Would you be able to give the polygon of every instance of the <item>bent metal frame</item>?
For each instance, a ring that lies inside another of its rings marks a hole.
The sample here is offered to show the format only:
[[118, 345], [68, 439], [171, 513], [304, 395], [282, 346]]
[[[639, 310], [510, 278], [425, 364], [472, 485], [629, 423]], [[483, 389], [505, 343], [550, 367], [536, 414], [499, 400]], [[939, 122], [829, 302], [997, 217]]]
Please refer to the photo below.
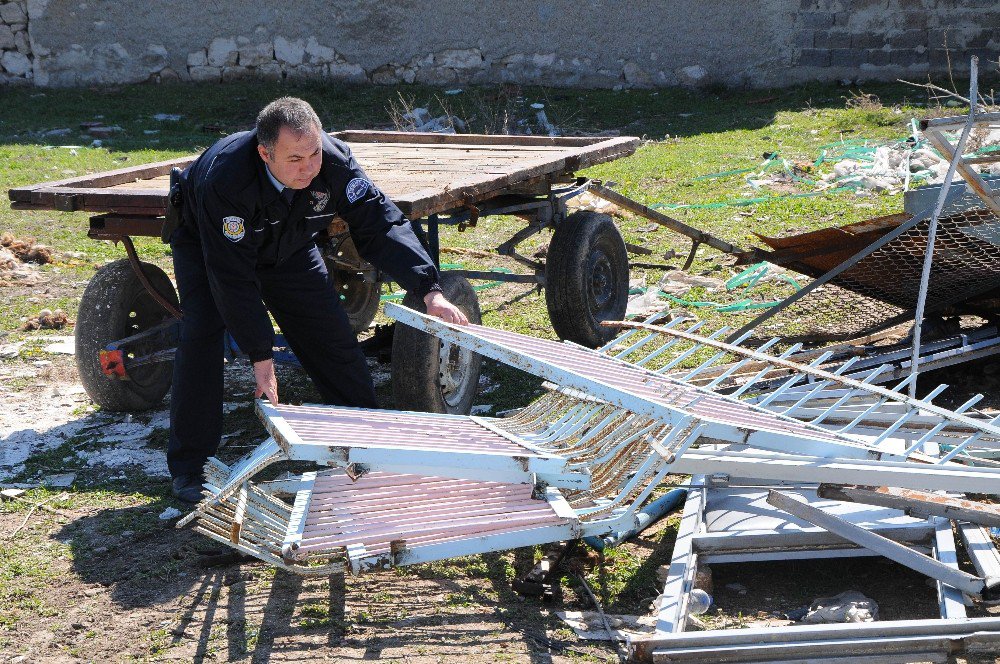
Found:
[[[456, 327], [396, 305], [388, 305], [389, 315], [452, 343], [543, 377], [561, 387], [512, 417], [503, 419], [360, 410], [319, 406], [258, 406], [272, 438], [231, 470], [213, 460], [208, 497], [191, 516], [208, 535], [251, 549], [258, 546], [270, 561], [307, 573], [322, 559], [343, 559], [356, 571], [601, 534], [620, 529], [668, 472], [723, 473], [772, 481], [820, 481], [963, 491], [990, 491], [1000, 479], [1000, 468], [955, 463], [978, 459], [973, 448], [1000, 440], [997, 422], [965, 414], [972, 402], [952, 411], [934, 404], [931, 397], [914, 400], [902, 393], [909, 378], [890, 389], [870, 383], [882, 370], [875, 366], [861, 380], [843, 376], [856, 363], [847, 361], [834, 371], [815, 368], [827, 359], [824, 353], [805, 365], [760, 350], [751, 351], [677, 328], [678, 321], [630, 330], [600, 351], [478, 326]], [[308, 460], [334, 468], [288, 482], [252, 484], [249, 479], [277, 459]], [[392, 485], [395, 499], [339, 509], [336, 495], [370, 497]], [[727, 377], [753, 364], [757, 374], [729, 395], [713, 389]], [[447, 491], [428, 493], [420, 488], [433, 475], [441, 489], [461, 486], [471, 494], [468, 501], [449, 501]], [[741, 358], [707, 384], [695, 385], [697, 376], [732, 357]], [[441, 514], [432, 528], [420, 506], [400, 498], [421, 495]], [[755, 395], [757, 382], [771, 380], [774, 370], [792, 373], [778, 388]], [[712, 357], [677, 376], [681, 363], [710, 351]], [[873, 436], [871, 421], [890, 413], [895, 419]], [[294, 490], [293, 506], [277, 499], [278, 492]], [[945, 443], [951, 451], [939, 458], [928, 452]], [[655, 369], [647, 367], [669, 352], [674, 358]], [[268, 523], [269, 533], [254, 532], [257, 517]], [[697, 441], [719, 443], [714, 449], [693, 449]], [[462, 517], [472, 507], [486, 509], [482, 514]], [[477, 529], [487, 525], [492, 529], [479, 537]], [[484, 508], [487, 494], [495, 511]]]

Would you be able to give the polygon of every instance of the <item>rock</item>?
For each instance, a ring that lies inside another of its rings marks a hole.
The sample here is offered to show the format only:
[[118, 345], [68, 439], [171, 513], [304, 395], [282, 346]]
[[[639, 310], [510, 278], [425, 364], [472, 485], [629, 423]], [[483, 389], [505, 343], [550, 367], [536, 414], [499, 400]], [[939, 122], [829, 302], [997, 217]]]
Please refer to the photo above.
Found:
[[472, 69], [479, 68], [483, 65], [484, 61], [482, 54], [478, 49], [446, 49], [435, 55], [434, 61], [437, 66], [458, 69]]
[[691, 86], [698, 86], [705, 82], [708, 73], [706, 69], [700, 65], [692, 65], [680, 69], [678, 72], [678, 77], [682, 85]]
[[243, 67], [258, 67], [273, 61], [274, 55], [274, 49], [272, 43], [259, 43], [261, 44], [249, 45], [240, 47], [238, 57], [239, 65]]
[[214, 38], [210, 44], [207, 51], [207, 56], [208, 64], [213, 67], [223, 67], [236, 65], [238, 58], [238, 51], [236, 42], [231, 38]]
[[14, 76], [26, 76], [31, 70], [31, 61], [25, 54], [14, 51], [5, 51], [0, 59], [0, 63], [7, 72]]
[[169, 67], [166, 67], [158, 72], [160, 82], [176, 82], [181, 80], [180, 75], [176, 71]]
[[738, 583], [729, 583], [731, 584], [726, 584], [725, 588], [740, 595], [746, 595], [748, 591], [747, 587], [742, 584]]
[[623, 66], [623, 75], [627, 84], [634, 87], [648, 87], [652, 85], [651, 80], [647, 73], [640, 68], [635, 62], [629, 61]]
[[160, 44], [152, 44], [148, 46], [146, 51], [142, 57], [142, 63], [151, 72], [158, 72], [168, 65], [168, 53], [166, 48]]
[[15, 47], [14, 33], [9, 26], [0, 24], [0, 49], [14, 49]]
[[274, 57], [280, 63], [296, 66], [302, 64], [305, 52], [305, 48], [301, 40], [289, 41], [286, 37], [279, 36], [274, 38]]
[[21, 31], [16, 33], [14, 37], [16, 50], [25, 55], [31, 55], [31, 46], [26, 32]]
[[282, 66], [277, 62], [272, 61], [264, 64], [256, 68], [254, 71], [257, 76], [265, 80], [276, 81], [282, 80], [283, 76]]
[[195, 66], [193, 67], [189, 67], [189, 74], [192, 80], [198, 82], [218, 82], [221, 77], [221, 68], [212, 66]]
[[345, 62], [333, 62], [328, 67], [328, 75], [333, 79], [356, 83], [362, 83], [369, 82], [366, 73], [362, 67], [358, 65]]
[[10, 2], [0, 6], [0, 20], [8, 24], [27, 23], [27, 16], [23, 7], [19, 4], [15, 2]]
[[325, 66], [312, 64], [304, 64], [296, 67], [290, 67], [286, 68], [286, 78], [290, 80], [293, 79], [315, 79], [324, 77], [327, 70]]
[[337, 59], [335, 50], [329, 47], [319, 44], [315, 37], [310, 37], [304, 49], [307, 56], [306, 62], [313, 64], [325, 64], [333, 62]]
[[187, 67], [201, 67], [206, 66], [208, 62], [206, 49], [199, 49], [201, 50], [194, 51], [188, 54], [187, 59]]
[[384, 65], [374, 70], [371, 74], [371, 82], [377, 85], [391, 85], [400, 82], [399, 68], [394, 65]]
[[551, 67], [555, 62], [555, 53], [551, 53], [547, 54], [533, 54], [530, 60], [533, 65], [539, 68]]
[[222, 81], [226, 82], [233, 81], [244, 80], [250, 77], [250, 71], [248, 68], [241, 66], [227, 66], [222, 69]]

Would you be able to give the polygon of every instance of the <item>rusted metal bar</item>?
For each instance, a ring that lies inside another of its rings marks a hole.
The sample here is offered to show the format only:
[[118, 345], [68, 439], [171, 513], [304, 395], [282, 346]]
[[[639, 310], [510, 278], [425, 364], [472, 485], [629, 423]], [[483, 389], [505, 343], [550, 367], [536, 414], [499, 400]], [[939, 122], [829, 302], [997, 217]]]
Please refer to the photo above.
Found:
[[117, 241], [121, 236], [137, 236], [160, 237], [162, 228], [165, 221], [163, 217], [143, 215], [109, 215], [96, 215], [91, 217], [88, 233], [88, 237], [92, 239]]
[[592, 181], [590, 191], [604, 199], [689, 238], [696, 243], [702, 243], [728, 254], [735, 254], [744, 253], [743, 249], [703, 231], [695, 228], [615, 192], [598, 181]]
[[151, 297], [167, 311], [174, 318], [181, 319], [183, 316], [182, 312], [177, 308], [153, 286], [143, 271], [133, 243], [130, 237], [126, 235], [119, 238], [125, 247], [128, 257], [129, 262], [137, 276], [140, 282]]
[[911, 516], [922, 518], [933, 515], [954, 520], [958, 519], [982, 525], [1000, 527], [1000, 507], [984, 503], [919, 490], [881, 486], [877, 487], [850, 485], [821, 484], [818, 489], [818, 495], [828, 499], [888, 507], [902, 511]]

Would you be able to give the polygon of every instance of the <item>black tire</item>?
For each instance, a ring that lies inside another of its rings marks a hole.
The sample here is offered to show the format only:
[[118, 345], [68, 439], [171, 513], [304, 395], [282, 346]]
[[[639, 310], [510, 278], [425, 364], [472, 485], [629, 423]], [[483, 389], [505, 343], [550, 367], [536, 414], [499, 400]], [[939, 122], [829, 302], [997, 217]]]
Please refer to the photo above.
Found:
[[[173, 362], [164, 361], [129, 369], [129, 380], [110, 379], [101, 370], [99, 354], [109, 343], [138, 333], [162, 322], [171, 316], [145, 290], [128, 261], [123, 259], [102, 267], [89, 282], [81, 299], [75, 330], [75, 358], [82, 383], [87, 393], [102, 409], [110, 411], [143, 411], [158, 405], [171, 386]], [[166, 274], [154, 264], [141, 263], [144, 273], [156, 289], [177, 307], [178, 301], [174, 288]], [[128, 351], [139, 354], [158, 349], [137, 344], [130, 347]]]
[[629, 277], [628, 257], [624, 241], [610, 216], [591, 211], [579, 211], [568, 216], [556, 226], [547, 254], [545, 273], [546, 302], [552, 325], [559, 338], [590, 347], [596, 347], [610, 340], [617, 331], [613, 328], [600, 327], [599, 322], [607, 320], [621, 321], [627, 308]]
[[339, 270], [331, 273], [335, 289], [340, 296], [340, 303], [344, 308], [349, 318], [352, 330], [356, 335], [368, 329], [375, 317], [380, 303], [381, 289], [381, 282], [371, 282], [365, 281], [362, 275]]
[[332, 254], [324, 252], [324, 259], [336, 291], [351, 323], [352, 331], [356, 334], [366, 331], [374, 319], [380, 303], [381, 289], [381, 281], [366, 281], [358, 269], [345, 269], [345, 265], [355, 265], [361, 267], [370, 267], [360, 258], [351, 237], [347, 235], [331, 250]]
[[[477, 391], [482, 361], [481, 355], [444, 343], [437, 338], [398, 322], [394, 330], [392, 349], [392, 390], [396, 408], [402, 410], [469, 415]], [[466, 278], [445, 272], [441, 274], [441, 284], [445, 297], [462, 311], [472, 323], [481, 324], [481, 314], [476, 293]], [[408, 293], [403, 302], [404, 306], [425, 313], [423, 299]]]

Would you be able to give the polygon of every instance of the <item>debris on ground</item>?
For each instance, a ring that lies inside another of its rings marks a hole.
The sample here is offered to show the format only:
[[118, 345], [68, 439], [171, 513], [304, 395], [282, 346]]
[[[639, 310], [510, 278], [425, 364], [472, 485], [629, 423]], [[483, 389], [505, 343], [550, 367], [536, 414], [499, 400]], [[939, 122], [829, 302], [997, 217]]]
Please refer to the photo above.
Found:
[[25, 342], [21, 341], [15, 343], [0, 345], [0, 359], [12, 359], [17, 357], [20, 353], [20, 351]]
[[452, 115], [444, 115], [437, 117], [432, 117], [430, 111], [423, 107], [418, 107], [402, 115], [401, 131], [439, 133], [454, 134], [466, 131], [467, 125], [462, 119]]
[[21, 326], [21, 331], [32, 331], [40, 329], [61, 329], [73, 323], [61, 309], [57, 309], [54, 311], [47, 309], [43, 309], [35, 316], [28, 318]]
[[62, 473], [46, 476], [43, 480], [43, 484], [51, 488], [67, 488], [71, 486], [76, 479], [76, 473]]
[[[588, 210], [616, 217], [623, 217], [624, 214], [620, 207], [613, 203], [589, 192], [585, 192], [566, 201], [566, 208], [571, 212], [582, 210]], [[655, 223], [652, 228], [648, 228], [646, 232], [658, 230], [661, 227]]]
[[695, 275], [679, 270], [672, 270], [664, 274], [657, 286], [659, 290], [669, 295], [682, 296], [686, 294], [693, 288], [704, 288], [710, 293], [724, 288], [725, 284], [723, 280], [713, 277]]
[[857, 591], [850, 590], [831, 597], [816, 598], [811, 604], [800, 622], [808, 624], [872, 622], [878, 620], [878, 604], [872, 599]]
[[182, 512], [178, 509], [174, 507], [167, 507], [163, 512], [159, 514], [158, 519], [161, 520], [169, 520], [177, 518], [181, 516]]
[[75, 337], [71, 336], [57, 337], [53, 336], [46, 339], [52, 341], [49, 345], [45, 346], [43, 350], [48, 353], [58, 354], [75, 355]]
[[104, 139], [112, 137], [116, 133], [123, 131], [122, 127], [115, 125], [110, 126], [102, 125], [89, 127], [87, 130], [88, 134], [98, 139]]
[[653, 634], [656, 620], [654, 616], [646, 615], [642, 616], [606, 614], [605, 617], [613, 633], [609, 634], [605, 627], [600, 613], [596, 611], [558, 611], [554, 614], [568, 625], [579, 638], [590, 640], [599, 640], [608, 641], [613, 639], [623, 641], [630, 637], [645, 634]]
[[52, 251], [44, 245], [37, 244], [34, 237], [20, 240], [9, 233], [5, 233], [0, 236], [0, 246], [7, 251], [0, 251], [0, 269], [13, 269], [17, 266], [10, 263], [10, 255], [23, 263], [29, 263], [46, 264], [52, 262]]
[[659, 288], [645, 288], [639, 287], [636, 294], [631, 294], [634, 289], [630, 288], [630, 294], [627, 305], [625, 314], [626, 318], [633, 318], [638, 317], [643, 318], [657, 312], [663, 311], [667, 303], [660, 296]]

